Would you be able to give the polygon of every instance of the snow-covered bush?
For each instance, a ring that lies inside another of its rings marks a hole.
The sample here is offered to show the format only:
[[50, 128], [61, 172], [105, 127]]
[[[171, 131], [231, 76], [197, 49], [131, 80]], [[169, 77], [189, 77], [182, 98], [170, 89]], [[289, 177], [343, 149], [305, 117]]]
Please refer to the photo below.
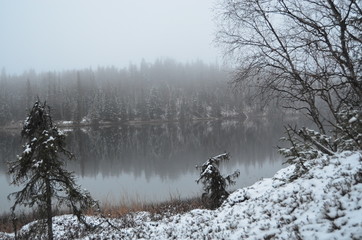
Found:
[[335, 134], [338, 136], [335, 141], [336, 146], [339, 151], [348, 150], [362, 150], [362, 110], [352, 109], [344, 110], [338, 113], [338, 117], [340, 121], [335, 128]]
[[282, 138], [282, 140], [288, 142], [291, 146], [288, 148], [279, 148], [279, 151], [286, 159], [285, 163], [290, 164], [295, 164], [295, 168], [294, 175], [288, 180], [292, 181], [308, 171], [308, 169], [305, 164], [308, 160], [315, 159], [324, 155], [335, 155], [335, 153], [347, 150], [362, 150], [362, 111], [352, 108], [348, 110], [342, 110], [336, 114], [338, 120], [337, 124], [332, 124], [331, 136], [326, 135], [304, 127], [300, 129], [289, 126], [286, 127], [286, 137]]
[[227, 186], [235, 183], [235, 179], [241, 174], [238, 170], [231, 174], [225, 177], [222, 176], [219, 170], [219, 166], [220, 162], [229, 160], [230, 156], [227, 152], [213, 157], [209, 159], [203, 164], [200, 166], [196, 166], [200, 171], [200, 176], [196, 183], [202, 182], [203, 186], [204, 193], [203, 193], [202, 197], [205, 207], [212, 209], [218, 208], [229, 195], [229, 193], [226, 189]]
[[326, 136], [312, 130], [305, 128], [299, 130], [295, 127], [287, 126], [285, 131], [286, 136], [280, 140], [288, 142], [291, 146], [288, 148], [279, 148], [279, 153], [283, 155], [286, 159], [285, 164], [295, 164], [295, 169], [294, 173], [289, 180], [292, 181], [296, 179], [309, 170], [305, 165], [306, 161], [310, 160], [315, 159], [323, 155], [322, 151], [318, 150], [315, 146], [316, 143], [322, 146], [330, 141], [330, 138]]

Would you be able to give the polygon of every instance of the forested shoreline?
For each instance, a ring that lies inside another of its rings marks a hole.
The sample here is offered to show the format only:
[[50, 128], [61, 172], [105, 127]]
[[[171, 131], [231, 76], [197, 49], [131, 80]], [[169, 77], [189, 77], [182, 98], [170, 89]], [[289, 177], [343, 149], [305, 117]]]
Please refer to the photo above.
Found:
[[10, 126], [23, 121], [26, 112], [23, 108], [29, 109], [32, 104], [38, 98], [46, 101], [51, 108], [51, 112], [55, 121], [72, 121], [72, 125], [92, 125], [110, 123], [164, 122], [227, 118], [232, 117], [237, 117], [245, 118], [245, 113], [253, 111], [266, 112], [263, 106], [247, 100], [246, 95], [251, 95], [250, 91], [241, 93], [233, 90], [227, 83], [230, 77], [225, 68], [216, 65], [209, 65], [199, 61], [186, 64], [178, 63], [170, 59], [165, 59], [149, 63], [143, 61], [138, 65], [130, 64], [127, 68], [119, 69], [115, 67], [100, 67], [96, 69], [68, 70], [69, 71], [37, 73], [31, 70], [18, 75], [9, 75], [4, 68], [0, 76], [0, 126]]

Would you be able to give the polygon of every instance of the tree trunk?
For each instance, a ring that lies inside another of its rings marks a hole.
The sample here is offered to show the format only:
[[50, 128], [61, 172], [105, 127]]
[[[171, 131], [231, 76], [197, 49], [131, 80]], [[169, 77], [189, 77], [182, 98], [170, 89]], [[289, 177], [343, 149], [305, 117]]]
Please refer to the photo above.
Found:
[[53, 240], [52, 222], [52, 201], [51, 199], [52, 195], [51, 191], [51, 187], [49, 179], [46, 179], [46, 206], [47, 222], [48, 236], [48, 240]]

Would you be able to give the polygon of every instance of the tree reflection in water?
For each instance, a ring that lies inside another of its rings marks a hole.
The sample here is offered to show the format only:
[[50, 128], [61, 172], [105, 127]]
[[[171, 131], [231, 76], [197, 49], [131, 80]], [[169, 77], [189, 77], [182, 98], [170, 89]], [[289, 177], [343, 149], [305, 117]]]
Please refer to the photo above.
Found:
[[[243, 121], [234, 120], [187, 122], [182, 124], [176, 123], [168, 123], [133, 125], [127, 125], [93, 128], [78, 128], [66, 130], [68, 147], [76, 156], [76, 161], [69, 162], [68, 169], [74, 171], [79, 177], [79, 183], [90, 190], [92, 194], [101, 200], [111, 194], [116, 198], [123, 193], [140, 196], [148, 200], [168, 200], [171, 193], [187, 197], [198, 193], [199, 187], [195, 182], [198, 173], [194, 166], [203, 162], [209, 157], [228, 151], [232, 156], [231, 160], [226, 168], [233, 169], [240, 168], [241, 176], [237, 183], [237, 187], [244, 186], [256, 181], [263, 177], [271, 177], [281, 166], [282, 159], [276, 152], [275, 148], [283, 132], [281, 121], [270, 121], [259, 119], [254, 121]], [[1, 175], [5, 176], [7, 167], [5, 161], [14, 157], [20, 150], [20, 137], [17, 133], [9, 132], [1, 132], [0, 139]], [[6, 192], [1, 196], [0, 202], [5, 201], [9, 188], [4, 180], [0, 186]]]

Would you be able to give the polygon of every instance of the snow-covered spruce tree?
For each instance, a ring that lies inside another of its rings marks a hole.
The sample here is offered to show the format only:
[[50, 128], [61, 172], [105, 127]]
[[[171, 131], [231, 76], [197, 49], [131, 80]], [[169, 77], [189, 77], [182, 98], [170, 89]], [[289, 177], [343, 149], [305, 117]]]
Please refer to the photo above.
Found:
[[[304, 164], [309, 160], [315, 159], [325, 153], [329, 155], [334, 154], [323, 146], [330, 142], [330, 137], [320, 134], [312, 130], [305, 128], [299, 129], [299, 130], [295, 127], [287, 126], [285, 131], [286, 137], [284, 137], [280, 140], [288, 142], [291, 146], [287, 148], [279, 148], [279, 152], [286, 158], [285, 164], [295, 164], [294, 174], [290, 177], [289, 181], [293, 181], [308, 171], [308, 167]], [[314, 148], [316, 143], [319, 149]]]
[[72, 159], [73, 155], [65, 149], [65, 135], [53, 125], [48, 106], [44, 103], [36, 101], [25, 121], [21, 134], [23, 138], [27, 141], [23, 147], [25, 151], [14, 161], [9, 163], [9, 172], [12, 176], [12, 184], [17, 185], [24, 185], [23, 189], [17, 192], [10, 194], [8, 198], [15, 197], [15, 202], [11, 209], [14, 215], [17, 206], [22, 205], [26, 207], [38, 207], [40, 213], [44, 215], [44, 220], [39, 221], [41, 228], [47, 227], [48, 239], [53, 239], [52, 224], [52, 216], [54, 208], [64, 205], [70, 208], [80, 221], [88, 226], [83, 216], [83, 212], [91, 207], [98, 207], [98, 203], [90, 196], [89, 192], [82, 190], [75, 182], [75, 178], [73, 174], [65, 169], [66, 161]]
[[210, 209], [214, 209], [218, 208], [229, 195], [229, 192], [225, 189], [229, 185], [235, 184], [235, 179], [241, 174], [238, 170], [231, 174], [225, 177], [222, 176], [219, 170], [219, 166], [222, 161], [227, 161], [230, 159], [230, 155], [228, 153], [224, 153], [213, 157], [209, 159], [204, 163], [200, 166], [195, 167], [200, 170], [200, 176], [198, 180], [197, 178], [197, 183], [201, 182], [203, 185], [204, 194], [201, 196], [205, 206]]
[[354, 151], [362, 150], [362, 108], [357, 106], [346, 108], [336, 113], [336, 116], [338, 123], [334, 125], [331, 132], [332, 136], [325, 135], [318, 132], [304, 127], [300, 129], [289, 126], [286, 127], [286, 137], [282, 138], [282, 140], [287, 141], [291, 146], [288, 148], [279, 148], [279, 151], [286, 159], [285, 163], [290, 164], [295, 164], [295, 169], [294, 173], [289, 180], [292, 181], [308, 171], [308, 169], [305, 164], [309, 160], [315, 159], [324, 155], [334, 155], [335, 153], [347, 150]]
[[362, 103], [359, 103], [360, 107], [353, 106], [340, 111], [337, 114], [339, 120], [338, 124], [334, 127], [334, 133], [336, 137], [334, 144], [339, 151], [349, 150], [353, 151], [354, 150], [362, 150]]

